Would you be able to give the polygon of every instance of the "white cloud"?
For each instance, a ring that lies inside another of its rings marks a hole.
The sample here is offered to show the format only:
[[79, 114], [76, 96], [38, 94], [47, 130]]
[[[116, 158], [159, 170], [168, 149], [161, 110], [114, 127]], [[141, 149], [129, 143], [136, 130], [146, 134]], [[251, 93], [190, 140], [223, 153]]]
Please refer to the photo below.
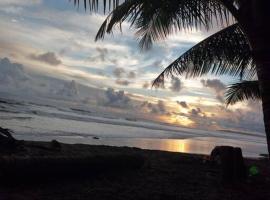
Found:
[[42, 0], [1, 0], [0, 3], [1, 6], [6, 5], [18, 5], [23, 6], [28, 5], [30, 6], [36, 4], [41, 4]]

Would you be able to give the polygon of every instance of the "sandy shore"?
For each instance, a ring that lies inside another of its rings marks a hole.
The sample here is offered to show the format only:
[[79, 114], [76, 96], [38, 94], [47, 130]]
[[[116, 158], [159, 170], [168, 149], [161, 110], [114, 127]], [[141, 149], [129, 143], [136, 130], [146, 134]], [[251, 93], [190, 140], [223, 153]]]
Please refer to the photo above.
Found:
[[[138, 149], [136, 148], [83, 145], [79, 144], [75, 145], [62, 144], [60, 149], [52, 147], [51, 143], [41, 142], [26, 142], [21, 147], [12, 152], [1, 152], [1, 158], [28, 157], [26, 158], [43, 157], [89, 157], [115, 155], [135, 155], [143, 158], [144, 164], [133, 169], [123, 170], [114, 170], [112, 173], [110, 166], [104, 167], [99, 170], [94, 171], [90, 176], [72, 176], [68, 174], [61, 178], [53, 176], [33, 181], [14, 179], [8, 183], [1, 179], [0, 196], [1, 200], [11, 199], [22, 200], [42, 199], [47, 200], [60, 199], [76, 200], [85, 199], [124, 199], [146, 199], [197, 199], [213, 200], [216, 199], [243, 199], [247, 200], [270, 199], [270, 162], [263, 160], [256, 160], [246, 159], [245, 162], [248, 167], [255, 165], [259, 168], [259, 175], [248, 178], [247, 182], [239, 184], [229, 185], [224, 185], [220, 180], [220, 172], [218, 168], [207, 163], [203, 155], [198, 155]], [[135, 165], [130, 160], [127, 166]], [[122, 160], [125, 165], [125, 157], [121, 157]], [[81, 171], [80, 174], [88, 173]]]

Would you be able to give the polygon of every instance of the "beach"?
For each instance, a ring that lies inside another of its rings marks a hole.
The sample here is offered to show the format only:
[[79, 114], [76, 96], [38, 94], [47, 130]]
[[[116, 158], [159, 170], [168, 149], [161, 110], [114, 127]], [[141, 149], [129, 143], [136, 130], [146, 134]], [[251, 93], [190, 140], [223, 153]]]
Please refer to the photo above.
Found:
[[[51, 144], [46, 142], [24, 142], [24, 147], [7, 155], [11, 157], [28, 157], [32, 158], [39, 157], [73, 157], [103, 155], [106, 161], [106, 155], [132, 155], [140, 156], [144, 160], [143, 164], [135, 169], [119, 170], [112, 170], [109, 166], [89, 175], [87, 170], [75, 172], [73, 175], [66, 173], [64, 177], [52, 176], [47, 176], [31, 182], [32, 177], [21, 179], [16, 179], [8, 183], [4, 183], [2, 178], [0, 193], [1, 200], [12, 199], [20, 200], [45, 199], [68, 199], [72, 200], [77, 199], [170, 199], [203, 199], [207, 200], [222, 199], [245, 199], [249, 200], [266, 199], [270, 199], [270, 194], [268, 189], [270, 185], [269, 174], [269, 161], [261, 159], [245, 159], [245, 163], [247, 167], [254, 165], [258, 167], [260, 174], [255, 177], [248, 177], [247, 182], [232, 184], [223, 184], [220, 178], [220, 173], [219, 168], [208, 163], [204, 155], [179, 153], [151, 150], [144, 150], [136, 148], [100, 146], [76, 144], [72, 145], [68, 144], [61, 144], [61, 150], [50, 151]], [[5, 155], [5, 153], [1, 153], [1, 157]], [[93, 169], [90, 166], [89, 170]]]

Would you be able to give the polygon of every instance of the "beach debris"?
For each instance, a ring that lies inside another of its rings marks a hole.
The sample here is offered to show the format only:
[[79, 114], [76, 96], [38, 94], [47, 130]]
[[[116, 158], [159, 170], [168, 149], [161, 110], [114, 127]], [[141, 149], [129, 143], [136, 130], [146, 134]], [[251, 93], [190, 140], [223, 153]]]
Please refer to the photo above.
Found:
[[7, 139], [14, 139], [15, 140], [13, 136], [12, 135], [12, 130], [0, 127], [0, 138], [3, 139], [3, 137]]
[[225, 183], [240, 182], [245, 180], [247, 176], [247, 172], [243, 157], [241, 148], [228, 146], [216, 146], [212, 151], [210, 157], [212, 163], [220, 167], [221, 171], [221, 181]]
[[57, 150], [61, 150], [61, 143], [60, 143], [56, 140], [52, 140], [50, 143], [50, 147], [53, 149]]
[[265, 159], [268, 160], [269, 158], [269, 154], [260, 154], [260, 158], [261, 160]]
[[12, 135], [12, 130], [0, 127], [0, 148], [4, 149], [8, 149], [12, 148], [16, 146], [16, 141], [14, 137]]

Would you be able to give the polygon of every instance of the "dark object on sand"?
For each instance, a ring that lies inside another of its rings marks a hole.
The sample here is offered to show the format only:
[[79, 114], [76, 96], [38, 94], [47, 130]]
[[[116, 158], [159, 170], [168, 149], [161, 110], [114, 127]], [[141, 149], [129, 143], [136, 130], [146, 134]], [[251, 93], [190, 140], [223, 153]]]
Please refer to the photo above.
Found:
[[60, 143], [56, 140], [52, 140], [50, 143], [50, 147], [55, 150], [60, 151], [61, 149], [61, 143]]
[[7, 129], [0, 127], [0, 148], [8, 149], [12, 148], [16, 146], [16, 141], [14, 137], [12, 135], [12, 131], [9, 129]]
[[10, 139], [14, 139], [11, 133], [13, 132], [9, 129], [7, 129], [0, 127], [0, 133], [2, 137], [5, 137]]
[[220, 166], [221, 174], [221, 178], [222, 182], [226, 183], [230, 183], [234, 182], [235, 183], [244, 181], [247, 177], [247, 171], [244, 162], [241, 148], [228, 146], [217, 146], [212, 150], [210, 158], [213, 164]]
[[92, 138], [96, 140], [101, 139], [99, 137], [95, 136]]
[[269, 159], [269, 154], [260, 154], [260, 159]]

